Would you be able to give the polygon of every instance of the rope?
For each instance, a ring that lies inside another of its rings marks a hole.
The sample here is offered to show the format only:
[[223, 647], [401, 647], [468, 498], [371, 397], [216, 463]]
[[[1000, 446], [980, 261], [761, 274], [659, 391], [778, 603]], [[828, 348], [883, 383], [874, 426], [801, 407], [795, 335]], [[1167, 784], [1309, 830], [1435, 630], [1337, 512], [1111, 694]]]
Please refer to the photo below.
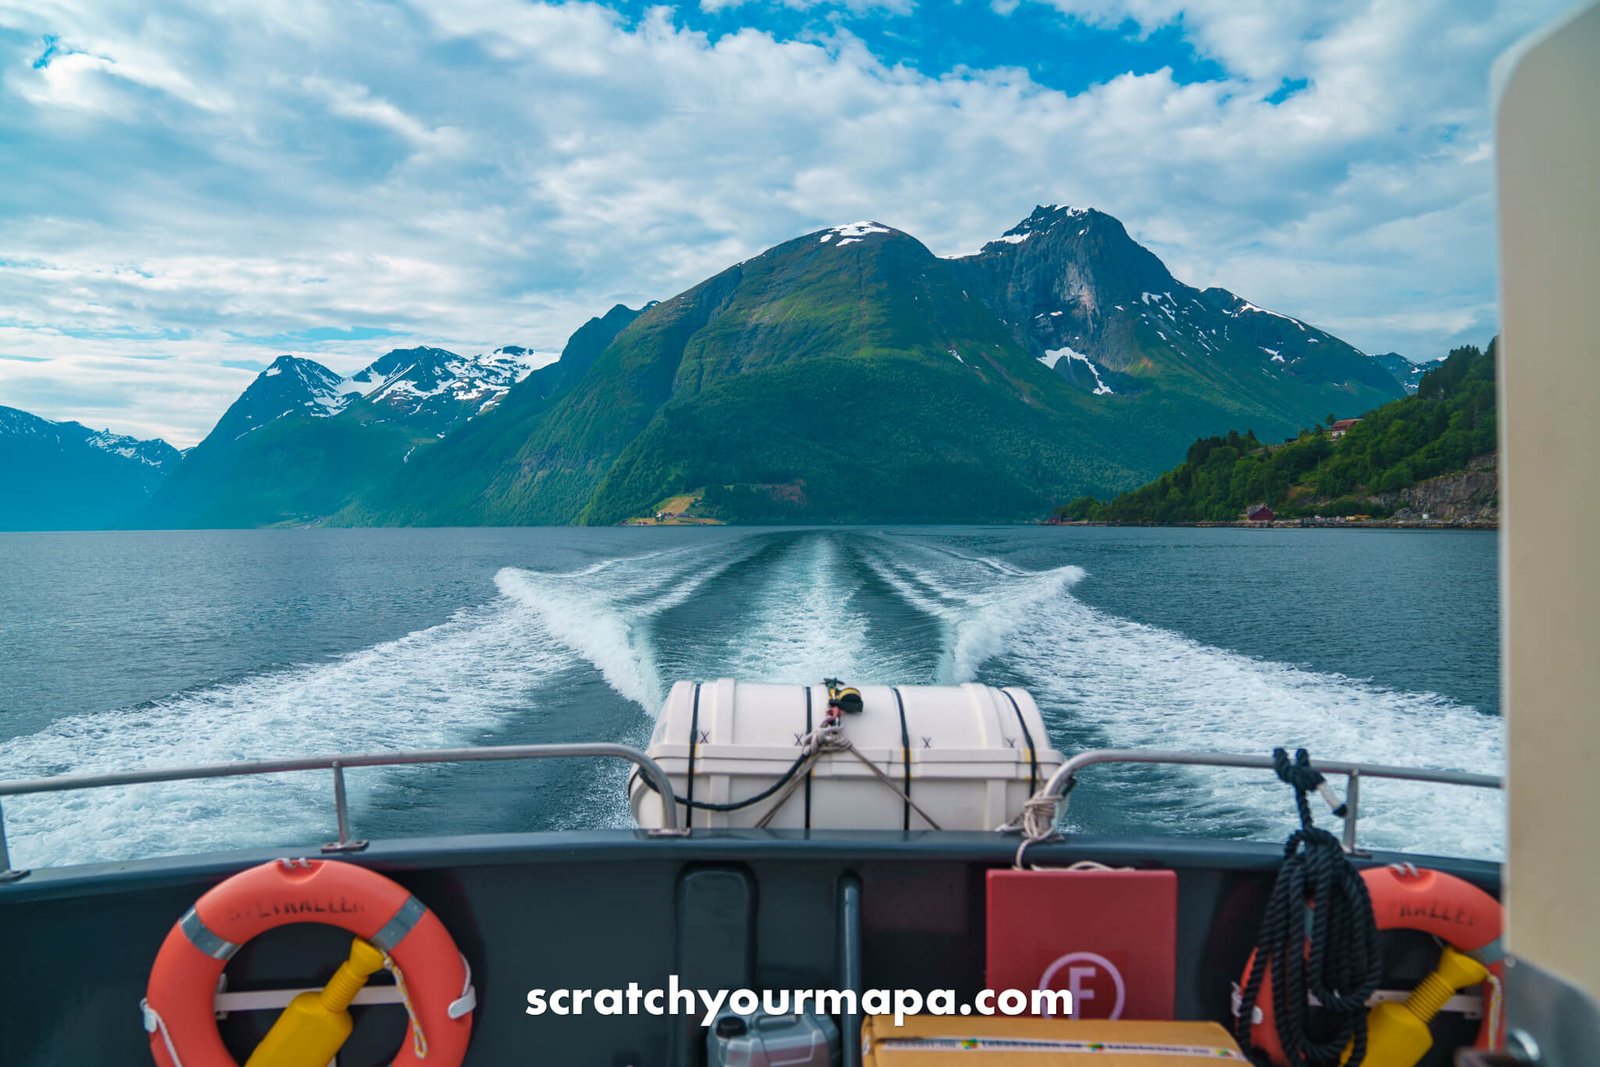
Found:
[[421, 1023], [410, 996], [400, 968], [386, 952], [383, 957], [383, 967], [392, 974], [411, 1024], [414, 1054], [419, 1059], [425, 1059], [428, 1054], [428, 1043]]
[[[841, 739], [843, 743], [841, 750], [847, 752], [864, 764], [887, 788], [901, 799], [909, 811], [915, 811], [932, 829], [939, 830], [943, 828], [923, 808], [910, 798], [909, 794], [901, 791], [894, 781], [869, 759], [854, 748], [847, 739]], [[906, 828], [909, 829], [909, 815], [907, 815]]]
[[749, 801], [740, 802], [740, 806], [762, 799], [782, 789], [771, 807], [756, 824], [756, 828], [766, 828], [803, 779], [800, 775], [827, 752], [847, 753], [863, 763], [874, 776], [899, 798], [909, 811], [914, 811], [934, 829], [943, 829], [928, 813], [899, 788], [897, 784], [867, 757], [860, 753], [843, 734], [837, 719], [829, 718], [822, 727], [801, 741], [808, 746], [815, 742], [815, 750], [805, 752], [792, 770], [773, 787]]
[[[1307, 794], [1323, 785], [1323, 776], [1311, 767], [1307, 750], [1299, 749], [1292, 762], [1282, 747], [1273, 751], [1274, 767], [1280, 779], [1293, 788], [1301, 826], [1284, 843], [1284, 858], [1260, 927], [1255, 957], [1244, 983], [1235, 1034], [1257, 1064], [1269, 1063], [1263, 1050], [1251, 1045], [1251, 1027], [1262, 983], [1270, 969], [1278, 1039], [1291, 1067], [1361, 1067], [1367, 1051], [1367, 999], [1377, 989], [1382, 973], [1375, 921], [1367, 888], [1334, 835], [1313, 825]], [[1308, 993], [1323, 1005], [1321, 1025], [1310, 1027], [1307, 1017]], [[1352, 1046], [1348, 1060], [1342, 1059], [1346, 1046]]]
[[147, 999], [141, 997], [140, 1006], [145, 1030], [150, 1033], [159, 1033], [163, 1040], [171, 1062], [171, 1067], [183, 1067], [175, 1045], [164, 1021], [158, 1012], [149, 1004]]

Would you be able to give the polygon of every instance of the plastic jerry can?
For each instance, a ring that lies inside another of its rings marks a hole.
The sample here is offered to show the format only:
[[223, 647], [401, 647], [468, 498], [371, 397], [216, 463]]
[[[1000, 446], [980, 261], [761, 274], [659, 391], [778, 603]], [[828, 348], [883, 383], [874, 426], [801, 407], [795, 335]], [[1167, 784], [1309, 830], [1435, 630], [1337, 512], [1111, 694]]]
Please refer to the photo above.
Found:
[[708, 1067], [837, 1067], [840, 1062], [840, 1041], [838, 1029], [831, 1018], [808, 1011], [797, 1014], [769, 1014], [759, 1011], [747, 1017], [725, 1009], [715, 1020], [708, 1036]]

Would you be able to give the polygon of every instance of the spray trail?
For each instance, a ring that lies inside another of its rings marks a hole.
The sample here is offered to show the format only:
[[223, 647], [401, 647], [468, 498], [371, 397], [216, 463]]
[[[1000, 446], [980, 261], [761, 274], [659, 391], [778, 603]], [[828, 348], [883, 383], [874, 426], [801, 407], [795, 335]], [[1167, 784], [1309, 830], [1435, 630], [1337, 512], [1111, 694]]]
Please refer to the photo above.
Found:
[[[1502, 720], [1436, 694], [1397, 691], [1342, 675], [1305, 670], [1201, 644], [1175, 633], [1114, 616], [1087, 606], [1071, 595], [1075, 567], [1029, 573], [999, 562], [908, 543], [878, 554], [876, 567], [908, 600], [948, 621], [950, 664], [956, 679], [976, 671], [983, 680], [1028, 686], [1039, 702], [1057, 746], [1068, 752], [1090, 747], [1159, 747], [1265, 753], [1276, 745], [1307, 746], [1315, 756], [1495, 773], [1505, 764]], [[1464, 855], [1497, 855], [1504, 849], [1503, 799], [1494, 791], [1376, 781], [1365, 786], [1361, 832], [1365, 844], [1396, 849]], [[1163, 771], [1167, 795], [1149, 804], [1149, 777], [1135, 774], [1109, 794], [1120, 804], [1138, 804], [1141, 823], [1176, 831], [1234, 836], [1275, 835], [1289, 826], [1288, 792], [1271, 777], [1237, 772]]]
[[573, 572], [546, 572], [507, 567], [495, 576], [501, 593], [537, 616], [554, 639], [592, 664], [615, 691], [654, 716], [667, 690], [659, 670], [654, 625], [659, 616], [687, 600], [758, 548], [754, 538], [712, 551], [695, 548], [610, 560]]
[[830, 675], [853, 679], [907, 679], [913, 671], [883, 640], [874, 640], [872, 622], [837, 536], [815, 535], [796, 542], [767, 572], [742, 625], [733, 630], [730, 643], [705, 662], [705, 677], [724, 676], [753, 681], [812, 684]]
[[[575, 662], [569, 651], [551, 641], [536, 614], [502, 598], [443, 623], [324, 663], [299, 666], [178, 694], [134, 707], [62, 719], [37, 733], [0, 742], [0, 777], [17, 778], [349, 752], [437, 747], [478, 741], [508, 716], [526, 713], [544, 680]], [[196, 782], [179, 782], [8, 799], [7, 826], [17, 863], [61, 864], [203, 849], [322, 840], [331, 828], [326, 777], [305, 773]], [[368, 770], [349, 777], [352, 804], [359, 811], [385, 774]]]
[[941, 622], [943, 636], [938, 681], [943, 684], [973, 681], [982, 665], [1005, 650], [1013, 635], [1030, 624], [1031, 617], [1048, 609], [1085, 575], [1082, 569], [1068, 564], [1041, 572], [1027, 572], [1000, 561], [982, 557], [967, 557], [905, 541], [885, 538], [865, 549], [864, 557], [874, 572], [912, 606]]

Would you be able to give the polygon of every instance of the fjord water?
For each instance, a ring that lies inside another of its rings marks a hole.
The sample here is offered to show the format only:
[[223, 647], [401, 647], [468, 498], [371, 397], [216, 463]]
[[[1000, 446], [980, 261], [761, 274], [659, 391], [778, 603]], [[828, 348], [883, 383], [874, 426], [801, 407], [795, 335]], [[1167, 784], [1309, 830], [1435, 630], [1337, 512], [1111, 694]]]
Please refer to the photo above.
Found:
[[[596, 740], [644, 744], [665, 689], [677, 678], [766, 680], [1023, 685], [1036, 696], [1056, 747], [1155, 746], [1264, 753], [1274, 745], [1307, 745], [1316, 756], [1499, 772], [1505, 759], [1498, 703], [1496, 534], [1396, 531], [932, 527], [759, 530], [733, 528], [342, 530], [0, 535], [0, 778], [420, 747]], [[45, 865], [263, 844], [315, 844], [332, 836], [329, 776], [314, 772], [7, 799], [4, 812], [15, 863]], [[357, 837], [626, 825], [622, 766], [566, 762], [357, 770], [348, 775]], [[1074, 794], [1069, 823], [1077, 829], [1280, 839], [1292, 826], [1289, 791], [1261, 773], [1135, 768], [1092, 771]], [[1433, 853], [1499, 856], [1504, 838], [1502, 800], [1492, 792], [1370, 781], [1363, 790], [1363, 843]]]

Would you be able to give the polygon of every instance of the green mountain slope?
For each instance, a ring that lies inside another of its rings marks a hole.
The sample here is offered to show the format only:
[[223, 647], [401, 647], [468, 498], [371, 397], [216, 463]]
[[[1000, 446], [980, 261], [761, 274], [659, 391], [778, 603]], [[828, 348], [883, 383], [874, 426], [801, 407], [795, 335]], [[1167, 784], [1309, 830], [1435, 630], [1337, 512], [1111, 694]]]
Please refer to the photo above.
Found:
[[1014, 232], [973, 257], [941, 260], [910, 236], [873, 222], [837, 227], [785, 242], [643, 312], [619, 331], [580, 374], [523, 383], [494, 411], [456, 433], [340, 514], [337, 521], [393, 523], [609, 523], [648, 513], [664, 498], [703, 491], [702, 513], [731, 521], [972, 520], [1025, 518], [1076, 492], [1109, 493], [1138, 483], [1171, 463], [1195, 436], [1243, 423], [1285, 433], [1331, 409], [1351, 416], [1403, 393], [1402, 385], [1377, 364], [1333, 336], [1220, 291], [1184, 287], [1114, 219], [1097, 212], [1040, 208]]
[[[440, 447], [370, 512], [389, 522], [416, 516], [406, 503], [431, 498], [423, 481], [467, 475], [470, 486], [451, 495], [455, 508], [432, 509], [429, 522], [618, 522], [675, 493], [709, 487], [723, 517], [736, 521], [895, 518], [1004, 518], [1024, 516], [1067, 487], [1106, 488], [1131, 481], [1137, 466], [1106, 452], [1093, 429], [1096, 401], [1023, 352], [983, 303], [962, 293], [954, 271], [913, 238], [885, 227], [859, 224], [791, 240], [648, 310], [618, 336], [573, 389], [543, 407], [514, 397], [476, 426]], [[1116, 430], [1136, 464], [1153, 462], [1154, 452], [1121, 415], [1099, 422]], [[515, 440], [524, 435], [508, 462], [488, 463], [494, 444]]]
[[[534, 516], [526, 482], [533, 480], [551, 511], [573, 516], [585, 505], [596, 479], [545, 466], [527, 455], [530, 443], [541, 438], [543, 423], [558, 404], [589, 378], [592, 368], [626, 329], [655, 305], [636, 311], [619, 304], [603, 316], [593, 318], [572, 335], [557, 362], [535, 371], [512, 388], [493, 410], [456, 429], [434, 448], [415, 454], [409, 462], [338, 508], [330, 521], [343, 525], [495, 525], [573, 521]], [[577, 487], [563, 496], [563, 485], [573, 481]]]
[[1457, 349], [1421, 379], [1417, 392], [1372, 411], [1336, 440], [1320, 425], [1279, 446], [1264, 446], [1252, 431], [1196, 440], [1184, 463], [1148, 484], [1105, 503], [1086, 496], [1059, 509], [1060, 517], [1076, 520], [1152, 523], [1235, 520], [1249, 507], [1265, 502], [1280, 518], [1350, 514], [1387, 515], [1412, 501], [1418, 486], [1445, 476], [1489, 473], [1473, 491], [1492, 497], [1492, 455], [1496, 447], [1494, 342], [1486, 352], [1471, 346]]
[[1323, 331], [1220, 290], [1185, 287], [1112, 217], [1090, 210], [1042, 207], [975, 256], [941, 260], [910, 235], [873, 222], [834, 227], [785, 242], [642, 312], [618, 306], [576, 331], [558, 362], [529, 372], [532, 354], [514, 346], [471, 358], [434, 348], [397, 349], [348, 379], [308, 360], [285, 356], [263, 372], [139, 514], [140, 525], [611, 523], [650, 513], [663, 499], [696, 495], [699, 513], [729, 521], [1023, 520], [1075, 495], [1126, 490], [1171, 465], [1194, 438], [1244, 424], [1280, 436], [1329, 412], [1352, 416], [1402, 394], [1403, 386], [1377, 362]]

